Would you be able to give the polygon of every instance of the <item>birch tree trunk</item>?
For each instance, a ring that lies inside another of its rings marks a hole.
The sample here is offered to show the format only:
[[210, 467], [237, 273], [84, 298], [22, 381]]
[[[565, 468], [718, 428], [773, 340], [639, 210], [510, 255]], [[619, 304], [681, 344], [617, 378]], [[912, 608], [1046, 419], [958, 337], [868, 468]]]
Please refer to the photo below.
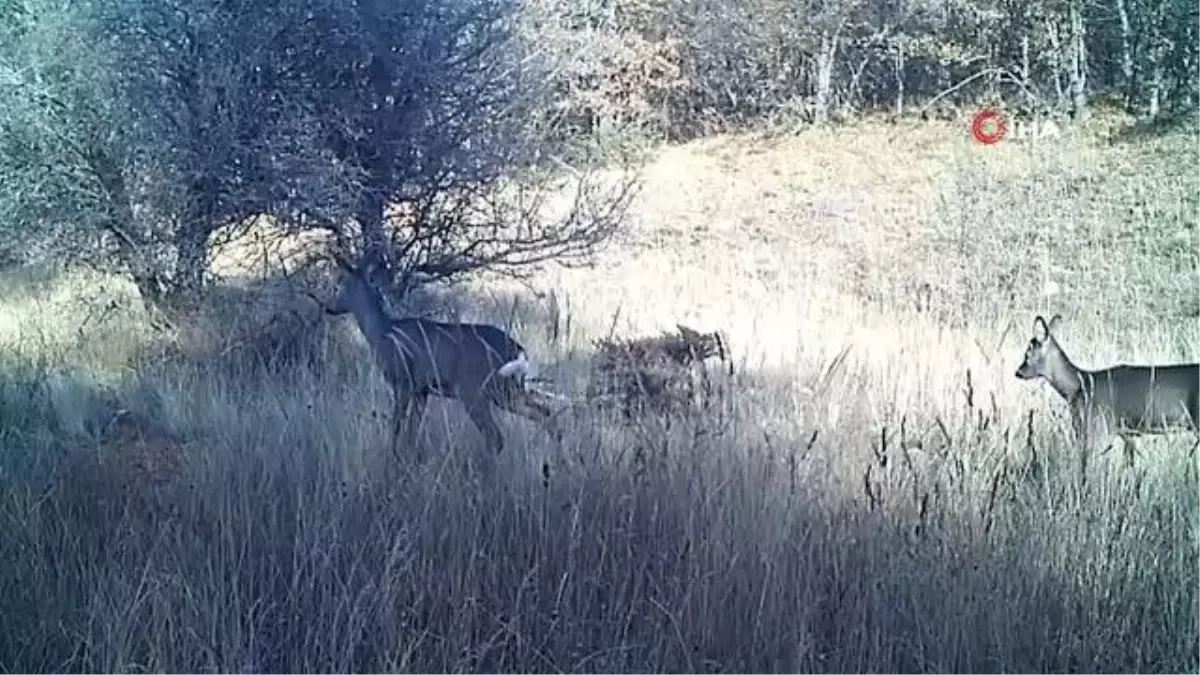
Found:
[[1077, 120], [1085, 119], [1087, 115], [1087, 76], [1088, 66], [1085, 39], [1086, 33], [1083, 13], [1082, 0], [1072, 0], [1069, 6], [1070, 44], [1070, 87], [1072, 112]]
[[820, 46], [817, 61], [817, 82], [816, 97], [814, 109], [814, 121], [818, 124], [823, 124], [828, 121], [832, 96], [832, 79], [838, 40], [838, 36], [836, 31], [821, 34]]
[[1127, 110], [1132, 112], [1136, 104], [1136, 84], [1134, 74], [1134, 60], [1132, 40], [1132, 28], [1127, 4], [1127, 0], [1115, 0], [1116, 9], [1118, 14], [1120, 30], [1121, 58], [1121, 67], [1124, 84]]

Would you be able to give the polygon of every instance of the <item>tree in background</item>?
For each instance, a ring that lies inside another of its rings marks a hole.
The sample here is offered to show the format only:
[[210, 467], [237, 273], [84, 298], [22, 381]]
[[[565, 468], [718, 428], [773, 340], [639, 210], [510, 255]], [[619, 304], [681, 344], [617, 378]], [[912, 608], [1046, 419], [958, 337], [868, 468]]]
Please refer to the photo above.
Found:
[[31, 0], [11, 6], [3, 21], [9, 34], [0, 67], [4, 73], [0, 144], [0, 202], [6, 206], [5, 244], [20, 242], [32, 260], [64, 260], [129, 271], [145, 301], [160, 307], [176, 306], [201, 290], [208, 261], [210, 235], [221, 227], [264, 213], [301, 209], [336, 213], [344, 193], [355, 185], [352, 169], [338, 164], [313, 132], [312, 118], [301, 102], [284, 100], [272, 85], [278, 56], [259, 44], [272, 26], [265, 13], [244, 12], [253, 3], [108, 1], [59, 4]]
[[[781, 124], [797, 127], [871, 113], [908, 114], [998, 105], [1033, 114], [1084, 117], [1099, 94], [1118, 93], [1127, 112], [1150, 120], [1196, 108], [1200, 84], [1197, 7], [1182, 0], [797, 0], [578, 0], [566, 3], [531, 0], [531, 6], [559, 20], [544, 20], [546, 50], [561, 53], [567, 65], [555, 72], [559, 90], [576, 94], [565, 103], [651, 128], [667, 138], [690, 138], [722, 130]], [[622, 58], [604, 60], [574, 45], [586, 36], [594, 45], [620, 44]], [[642, 65], [637, 77], [630, 77], [630, 65]]]
[[344, 246], [392, 258], [411, 280], [447, 279], [482, 267], [514, 272], [533, 262], [576, 259], [607, 239], [619, 222], [636, 184], [628, 175], [604, 182], [585, 172], [572, 174], [575, 200], [555, 211], [547, 203], [553, 187], [546, 169], [556, 149], [540, 141], [537, 111], [546, 105], [537, 60], [512, 33], [514, 5], [506, 0], [420, 0], [404, 3], [339, 0], [218, 1], [214, 0], [84, 0], [74, 3], [19, 0], [0, 9], [0, 92], [0, 203], [7, 214], [5, 241], [22, 243], [24, 257], [64, 259], [129, 270], [145, 301], [172, 308], [203, 291], [214, 232], [235, 236], [257, 216], [268, 215], [290, 230], [332, 230]]

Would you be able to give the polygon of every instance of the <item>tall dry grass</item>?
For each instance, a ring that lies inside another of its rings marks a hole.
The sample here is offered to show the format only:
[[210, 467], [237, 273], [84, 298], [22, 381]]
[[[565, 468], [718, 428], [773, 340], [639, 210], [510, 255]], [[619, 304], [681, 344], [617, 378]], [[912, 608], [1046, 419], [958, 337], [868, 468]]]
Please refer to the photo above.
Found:
[[[1147, 442], [1138, 468], [1124, 471], [1119, 457], [1093, 457], [1082, 477], [1061, 404], [1046, 388], [1013, 377], [1035, 313], [1065, 315], [1065, 346], [1080, 363], [1197, 359], [1197, 159], [1194, 138], [1179, 136], [1109, 144], [1069, 137], [1053, 147], [973, 146], [961, 128], [864, 128], [781, 140], [726, 138], [664, 149], [651, 166], [630, 230], [587, 270], [546, 270], [527, 288], [483, 279], [458, 295], [462, 316], [508, 324], [565, 390], [583, 391], [591, 340], [609, 333], [648, 334], [680, 323], [728, 333], [739, 365], [711, 409], [627, 426], [600, 415], [577, 414], [563, 449], [520, 420], [506, 420], [509, 447], [498, 463], [482, 462], [479, 439], [455, 403], [431, 405], [424, 427], [430, 460], [399, 466], [387, 450], [387, 390], [350, 325], [322, 322], [303, 332], [302, 347], [264, 364], [254, 350], [180, 350], [154, 338], [113, 281], [84, 275], [10, 282], [0, 312], [0, 440], [0, 668], [5, 670], [176, 671], [1196, 671], [1200, 498], [1190, 436]], [[148, 414], [183, 440], [185, 477], [136, 502], [120, 499], [89, 478], [103, 425], [116, 406]]]

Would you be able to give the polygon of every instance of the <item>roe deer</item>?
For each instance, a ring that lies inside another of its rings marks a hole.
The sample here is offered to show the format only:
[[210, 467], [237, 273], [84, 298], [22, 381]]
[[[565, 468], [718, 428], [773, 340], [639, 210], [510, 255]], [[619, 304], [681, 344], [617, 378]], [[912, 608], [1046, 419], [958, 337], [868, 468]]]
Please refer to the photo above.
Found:
[[1083, 451], [1108, 450], [1117, 436], [1122, 437], [1127, 462], [1132, 464], [1135, 448], [1131, 437], [1146, 433], [1167, 433], [1180, 429], [1196, 430], [1200, 415], [1200, 365], [1195, 363], [1166, 365], [1120, 365], [1092, 372], [1075, 366], [1058, 344], [1054, 336], [1061, 326], [1061, 316], [1055, 315], [1048, 324], [1038, 315], [1034, 322], [1034, 333], [1015, 376], [1022, 379], [1044, 378], [1068, 403], [1075, 433]]
[[385, 268], [369, 260], [358, 269], [335, 257], [344, 274], [339, 292], [324, 308], [331, 315], [352, 314], [393, 391], [394, 409], [393, 414], [392, 445], [394, 453], [403, 430], [407, 446], [413, 446], [430, 395], [458, 399], [490, 449], [499, 454], [505, 442], [489, 408], [494, 405], [540, 423], [555, 440], [561, 441], [561, 433], [553, 422], [553, 414], [547, 403], [552, 397], [529, 388], [526, 381], [532, 369], [524, 347], [499, 328], [490, 325], [440, 322], [416, 318], [395, 319], [388, 314], [379, 288], [388, 281]]

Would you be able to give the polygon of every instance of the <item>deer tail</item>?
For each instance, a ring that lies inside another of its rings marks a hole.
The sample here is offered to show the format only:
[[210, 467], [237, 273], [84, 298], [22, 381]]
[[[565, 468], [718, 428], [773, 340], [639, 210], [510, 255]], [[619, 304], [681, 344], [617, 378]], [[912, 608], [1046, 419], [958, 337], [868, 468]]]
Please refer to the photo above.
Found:
[[520, 351], [516, 358], [502, 365], [497, 371], [498, 375], [505, 378], [514, 377], [520, 379], [532, 376], [534, 369], [533, 364], [528, 360], [525, 351]]

